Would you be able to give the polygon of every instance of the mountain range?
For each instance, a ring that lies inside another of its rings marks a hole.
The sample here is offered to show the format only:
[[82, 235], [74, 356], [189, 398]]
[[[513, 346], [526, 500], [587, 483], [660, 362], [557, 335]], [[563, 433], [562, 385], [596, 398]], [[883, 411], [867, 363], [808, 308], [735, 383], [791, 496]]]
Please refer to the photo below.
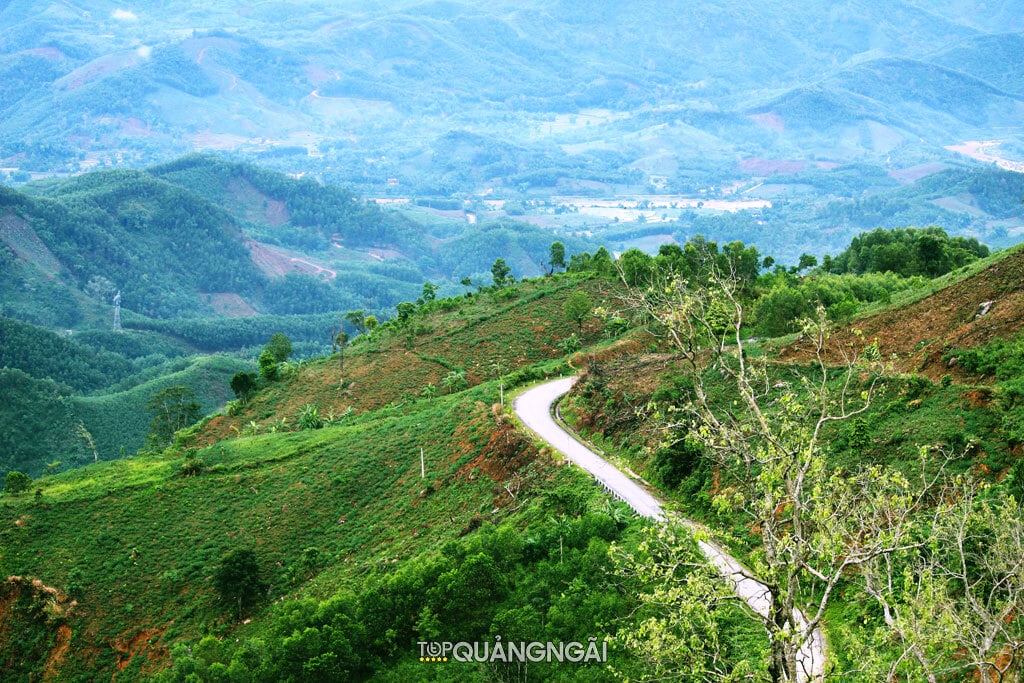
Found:
[[[72, 172], [104, 165], [152, 165], [201, 149], [228, 152], [287, 170], [354, 184], [362, 193], [513, 190], [541, 166], [556, 170], [552, 182], [589, 176], [618, 183], [639, 168], [642, 177], [666, 174], [673, 183], [696, 173], [707, 180], [740, 172], [739, 163], [750, 157], [889, 164], [897, 170], [927, 161], [964, 161], [945, 147], [978, 140], [1003, 140], [1007, 157], [1020, 157], [1023, 9], [1019, 1], [938, 6], [928, 2], [846, 1], [825, 6], [762, 0], [712, 4], [681, 0], [596, 7], [584, 2], [348, 2], [342, 7], [327, 2], [215, 3], [83, 3], [10, 1], [0, 6], [0, 161], [13, 172]], [[482, 137], [489, 153], [445, 172], [444, 141], [453, 131]]]

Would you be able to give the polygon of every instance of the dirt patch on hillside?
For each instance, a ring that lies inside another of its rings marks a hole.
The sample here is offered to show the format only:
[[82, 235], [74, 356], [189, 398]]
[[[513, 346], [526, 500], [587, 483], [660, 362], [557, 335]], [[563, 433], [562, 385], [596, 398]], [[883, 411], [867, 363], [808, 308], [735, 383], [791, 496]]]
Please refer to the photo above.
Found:
[[894, 169], [889, 171], [889, 176], [903, 184], [907, 184], [915, 182], [925, 177], [946, 169], [948, 165], [940, 163], [928, 163], [902, 169]]
[[[136, 656], [153, 653], [148, 659], [163, 659], [167, 654], [166, 649], [152, 645], [162, 635], [162, 631], [155, 629], [142, 629], [130, 636], [123, 636], [112, 643], [112, 647], [117, 653], [116, 671], [121, 671], [127, 667]], [[112, 676], [113, 681], [117, 681], [117, 675]]]
[[44, 667], [43, 681], [57, 680], [59, 677], [59, 667], [70, 650], [72, 631], [70, 626], [65, 624], [58, 627], [55, 645]]
[[242, 210], [247, 220], [258, 223], [262, 223], [272, 227], [278, 227], [288, 222], [291, 217], [288, 209], [284, 202], [270, 198], [254, 186], [247, 180], [240, 178], [234, 178], [229, 183], [228, 188], [231, 198]]
[[739, 164], [739, 168], [743, 171], [754, 175], [763, 176], [775, 174], [789, 174], [798, 173], [804, 170], [807, 165], [805, 162], [793, 161], [784, 161], [772, 160], [755, 157], [751, 157], [743, 160]]
[[22, 638], [26, 636], [17, 626], [24, 628], [26, 624], [20, 617], [18, 604], [27, 602], [33, 605], [31, 611], [39, 610], [45, 617], [45, 625], [34, 616], [31, 628], [55, 629], [53, 647], [41, 645], [34, 650], [39, 662], [43, 662], [43, 681], [60, 680], [60, 666], [70, 650], [72, 630], [67, 621], [74, 614], [78, 604], [61, 590], [44, 584], [41, 580], [18, 576], [9, 576], [0, 587], [0, 644], [6, 649], [6, 642], [13, 638]]
[[0, 216], [0, 242], [7, 244], [17, 257], [37, 268], [49, 277], [54, 278], [60, 273], [62, 267], [59, 261], [42, 241], [28, 222], [10, 211], [6, 215]]
[[784, 132], [785, 128], [785, 124], [783, 118], [778, 114], [773, 112], [764, 113], [751, 115], [749, 118], [762, 127], [778, 132]]
[[38, 47], [21, 51], [19, 54], [27, 54], [40, 57], [54, 61], [61, 60], [65, 58], [64, 54], [58, 48], [52, 47]]
[[[859, 348], [876, 341], [884, 359], [895, 356], [896, 368], [908, 372], [918, 372], [934, 378], [952, 371], [942, 359], [943, 352], [956, 348], [970, 348], [985, 344], [995, 339], [1013, 336], [1024, 327], [1024, 251], [1019, 251], [995, 263], [976, 275], [951, 285], [907, 306], [853, 321], [836, 332], [829, 342], [829, 356], [833, 361], [841, 358], [840, 350]], [[807, 340], [800, 340], [780, 350], [779, 358], [792, 361], [804, 361], [812, 358], [813, 350]], [[855, 330], [863, 331], [861, 337], [855, 334]]]
[[228, 293], [205, 293], [203, 295], [211, 307], [219, 314], [227, 317], [234, 318], [251, 316], [257, 314], [256, 310], [238, 294]]
[[263, 272], [272, 277], [282, 277], [286, 274], [291, 272], [308, 274], [328, 278], [336, 278], [336, 271], [325, 266], [314, 262], [307, 257], [301, 258], [293, 256], [278, 248], [255, 241], [250, 241], [246, 244], [250, 252], [250, 257], [254, 264]]

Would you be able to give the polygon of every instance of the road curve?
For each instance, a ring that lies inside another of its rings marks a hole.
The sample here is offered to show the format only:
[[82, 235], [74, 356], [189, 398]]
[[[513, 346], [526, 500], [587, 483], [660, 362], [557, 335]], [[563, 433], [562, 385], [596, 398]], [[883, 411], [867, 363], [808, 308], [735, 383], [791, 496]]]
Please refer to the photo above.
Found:
[[[557, 424], [552, 415], [552, 409], [555, 403], [573, 387], [577, 377], [568, 377], [544, 383], [522, 393], [514, 401], [513, 410], [523, 424], [580, 467], [588, 472], [616, 498], [624, 502], [640, 515], [657, 522], [665, 522], [667, 517], [659, 501], [642, 486], [592, 451]], [[767, 616], [770, 603], [770, 593], [765, 585], [747, 576], [739, 562], [714, 543], [698, 540], [698, 545], [706, 557], [733, 585], [737, 594], [754, 611], [762, 616]], [[798, 683], [809, 683], [824, 680], [825, 639], [818, 628], [798, 653]], [[695, 529], [696, 524], [687, 520], [678, 521]], [[797, 618], [802, 620], [803, 616], [798, 613]]]

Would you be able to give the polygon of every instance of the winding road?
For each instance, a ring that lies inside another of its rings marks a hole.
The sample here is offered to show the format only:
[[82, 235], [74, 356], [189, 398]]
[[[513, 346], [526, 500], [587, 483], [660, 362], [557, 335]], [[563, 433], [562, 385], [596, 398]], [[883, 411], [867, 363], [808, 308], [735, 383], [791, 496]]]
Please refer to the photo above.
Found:
[[[552, 415], [553, 405], [572, 388], [577, 378], [569, 377], [542, 384], [524, 392], [515, 399], [512, 409], [526, 426], [577, 465], [588, 472], [616, 498], [626, 503], [640, 515], [658, 522], [664, 522], [668, 519], [659, 501], [641, 485], [595, 453], [558, 425]], [[736, 592], [752, 610], [763, 617], [767, 615], [770, 602], [770, 593], [765, 585], [749, 577], [738, 561], [714, 543], [698, 540], [698, 545], [705, 556], [733, 585]], [[817, 683], [824, 679], [826, 653], [825, 640], [820, 629], [816, 629], [798, 653], [798, 683]], [[688, 520], [676, 520], [695, 529], [697, 524]]]

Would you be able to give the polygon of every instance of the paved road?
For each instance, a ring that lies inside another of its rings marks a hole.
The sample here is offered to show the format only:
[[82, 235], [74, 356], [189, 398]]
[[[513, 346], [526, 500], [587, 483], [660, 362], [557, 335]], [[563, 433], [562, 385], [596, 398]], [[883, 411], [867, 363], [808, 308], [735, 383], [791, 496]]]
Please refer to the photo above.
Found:
[[[525, 425], [563, 454], [571, 461], [588, 472], [616, 498], [630, 505], [638, 514], [656, 521], [666, 522], [666, 515], [659, 501], [642, 486], [582, 444], [555, 422], [551, 413], [553, 404], [571, 389], [577, 378], [569, 377], [545, 383], [523, 393], [514, 401], [513, 410]], [[765, 585], [744, 575], [740, 563], [715, 544], [698, 540], [699, 548], [721, 574], [731, 581], [737, 593], [751, 609], [763, 616], [767, 615], [770, 602], [770, 593]], [[824, 675], [825, 643], [823, 633], [818, 629], [798, 654], [798, 680], [802, 683], [822, 680]], [[695, 528], [694, 522], [679, 520], [685, 524]]]

